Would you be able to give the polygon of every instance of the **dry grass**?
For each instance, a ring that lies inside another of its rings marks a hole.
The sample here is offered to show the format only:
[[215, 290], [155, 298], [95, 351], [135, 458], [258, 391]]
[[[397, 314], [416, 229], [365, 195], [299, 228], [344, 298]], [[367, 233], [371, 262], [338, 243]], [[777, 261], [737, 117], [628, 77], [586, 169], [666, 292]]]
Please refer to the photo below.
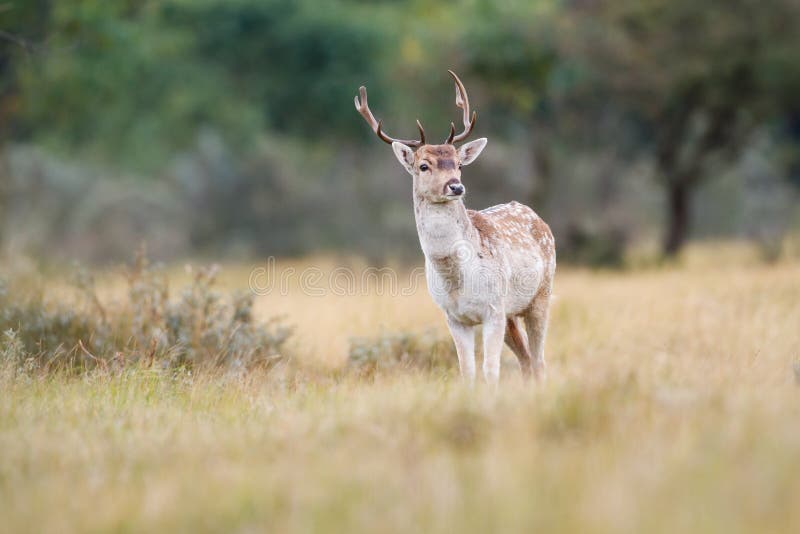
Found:
[[[292, 350], [303, 366], [233, 378], [131, 368], [117, 374], [99, 373], [76, 378], [4, 374], [0, 382], [0, 529], [11, 532], [130, 531], [276, 531], [489, 532], [493, 531], [636, 532], [793, 532], [800, 523], [800, 425], [800, 388], [793, 367], [800, 359], [800, 264], [788, 262], [770, 266], [729, 258], [720, 269], [702, 258], [708, 251], [691, 256], [686, 266], [616, 273], [560, 271], [548, 345], [549, 381], [542, 385], [522, 384], [512, 366], [504, 369], [501, 391], [469, 390], [449, 375], [408, 372], [385, 373], [368, 380], [335, 371], [346, 359], [350, 337], [405, 330], [445, 332], [442, 319], [423, 289], [410, 296], [311, 297], [292, 292], [257, 298], [256, 310], [283, 310], [297, 327]], [[249, 266], [224, 269], [223, 284], [245, 286]], [[107, 298], [114, 298], [114, 282], [102, 282]]]

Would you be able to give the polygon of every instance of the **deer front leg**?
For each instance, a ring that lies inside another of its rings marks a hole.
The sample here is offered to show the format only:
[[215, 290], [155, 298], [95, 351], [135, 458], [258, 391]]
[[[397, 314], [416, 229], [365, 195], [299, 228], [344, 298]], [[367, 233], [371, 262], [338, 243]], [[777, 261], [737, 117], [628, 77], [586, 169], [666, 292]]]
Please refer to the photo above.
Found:
[[474, 343], [475, 337], [474, 327], [465, 325], [447, 316], [447, 323], [456, 348], [459, 362], [460, 373], [463, 379], [467, 380], [471, 384], [474, 382], [476, 372], [475, 365]]
[[483, 322], [483, 337], [484, 353], [483, 367], [484, 377], [487, 383], [493, 386], [497, 385], [499, 378], [500, 362], [500, 358], [504, 341], [506, 328], [506, 318], [504, 313], [494, 312]]

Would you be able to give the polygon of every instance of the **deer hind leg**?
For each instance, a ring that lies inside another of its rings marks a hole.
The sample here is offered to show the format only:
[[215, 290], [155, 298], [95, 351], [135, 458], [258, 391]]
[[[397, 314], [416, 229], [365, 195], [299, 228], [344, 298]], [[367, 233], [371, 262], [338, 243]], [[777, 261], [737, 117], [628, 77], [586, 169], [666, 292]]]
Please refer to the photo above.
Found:
[[516, 356], [519, 362], [523, 377], [527, 379], [530, 377], [532, 370], [532, 360], [525, 331], [521, 326], [519, 322], [520, 318], [518, 317], [510, 317], [507, 319], [505, 335], [505, 342]]
[[548, 323], [549, 308], [550, 300], [550, 291], [542, 291], [533, 301], [528, 311], [524, 316], [525, 324], [528, 334], [529, 345], [532, 358], [532, 368], [535, 378], [544, 380], [546, 368], [544, 353], [544, 346]]

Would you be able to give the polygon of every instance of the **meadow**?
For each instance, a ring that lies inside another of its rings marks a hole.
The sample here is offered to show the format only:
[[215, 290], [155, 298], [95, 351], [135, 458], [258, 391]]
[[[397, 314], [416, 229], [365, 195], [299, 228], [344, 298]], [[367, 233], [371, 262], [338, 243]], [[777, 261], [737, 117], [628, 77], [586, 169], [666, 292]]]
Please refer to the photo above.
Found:
[[[512, 357], [505, 353], [499, 390], [461, 384], [454, 366], [394, 365], [364, 371], [352, 365], [354, 345], [376, 342], [401, 332], [410, 340], [431, 339], [449, 348], [444, 321], [422, 286], [401, 296], [366, 290], [356, 295], [306, 294], [295, 283], [285, 291], [255, 297], [251, 313], [262, 320], [282, 314], [293, 334], [276, 344], [282, 357], [242, 369], [154, 365], [144, 357], [120, 366], [114, 358], [79, 372], [47, 368], [34, 358], [13, 359], [16, 348], [6, 333], [0, 349], [0, 530], [8, 532], [188, 531], [197, 532], [535, 532], [795, 532], [800, 518], [800, 261], [787, 259], [768, 265], [736, 248], [690, 249], [682, 263], [605, 272], [562, 267], [558, 274], [547, 347], [548, 379], [543, 383], [523, 383]], [[45, 294], [48, 305], [84, 299], [59, 273], [49, 272], [18, 282]], [[94, 273], [98, 310], [109, 310], [126, 292], [121, 274], [113, 270]], [[225, 265], [218, 276], [220, 288], [246, 288], [255, 265]], [[331, 258], [279, 262], [280, 269], [314, 266], [327, 274], [342, 262]], [[175, 265], [163, 275], [176, 287], [197, 275]], [[136, 320], [116, 326], [134, 329]], [[391, 357], [377, 349], [372, 358]]]

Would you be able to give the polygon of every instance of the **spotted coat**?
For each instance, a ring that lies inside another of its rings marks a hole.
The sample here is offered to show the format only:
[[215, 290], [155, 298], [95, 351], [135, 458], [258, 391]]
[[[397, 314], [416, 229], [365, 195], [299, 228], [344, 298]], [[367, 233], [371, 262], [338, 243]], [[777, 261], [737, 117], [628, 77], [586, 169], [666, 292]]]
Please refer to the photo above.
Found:
[[432, 298], [444, 312], [457, 349], [462, 374], [471, 381], [475, 375], [474, 328], [482, 324], [484, 349], [484, 375], [489, 383], [496, 383], [499, 376], [499, 360], [504, 340], [517, 356], [525, 375], [544, 376], [544, 343], [556, 264], [555, 242], [549, 227], [531, 208], [517, 202], [498, 205], [479, 211], [468, 210], [464, 203], [460, 168], [474, 160], [486, 144], [486, 139], [479, 139], [456, 149], [451, 145], [424, 145], [415, 152], [405, 145], [395, 142], [393, 148], [397, 157], [413, 177], [414, 212], [420, 243], [425, 259], [427, 285]]

